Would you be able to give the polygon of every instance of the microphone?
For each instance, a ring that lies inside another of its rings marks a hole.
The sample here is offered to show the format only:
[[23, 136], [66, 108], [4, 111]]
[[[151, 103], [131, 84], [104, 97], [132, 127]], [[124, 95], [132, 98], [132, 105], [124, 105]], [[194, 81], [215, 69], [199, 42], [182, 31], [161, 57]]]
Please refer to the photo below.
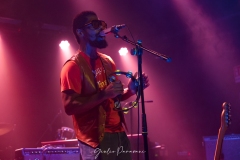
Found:
[[115, 25], [111, 27], [104, 30], [102, 31], [106, 34], [107, 34], [111, 32], [113, 33], [117, 33], [118, 31], [126, 26], [126, 24], [122, 24], [120, 25]]

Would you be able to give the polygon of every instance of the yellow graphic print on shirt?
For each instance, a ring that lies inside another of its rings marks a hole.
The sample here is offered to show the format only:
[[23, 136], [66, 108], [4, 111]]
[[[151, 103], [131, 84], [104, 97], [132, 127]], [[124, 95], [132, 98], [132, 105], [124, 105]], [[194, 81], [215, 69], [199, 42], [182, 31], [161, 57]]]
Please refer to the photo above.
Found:
[[97, 61], [95, 65], [96, 65], [95, 70], [92, 70], [93, 73], [96, 79], [99, 89], [102, 90], [107, 86], [107, 83], [105, 74], [105, 70], [102, 65], [100, 60], [98, 61]]

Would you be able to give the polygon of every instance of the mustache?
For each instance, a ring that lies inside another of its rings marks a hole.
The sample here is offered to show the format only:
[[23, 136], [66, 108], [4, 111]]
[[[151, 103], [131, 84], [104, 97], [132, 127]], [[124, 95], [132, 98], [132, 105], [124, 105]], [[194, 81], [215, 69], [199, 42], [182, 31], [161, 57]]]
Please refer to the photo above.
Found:
[[103, 30], [101, 30], [95, 35], [98, 37], [105, 37], [105, 34], [103, 34]]

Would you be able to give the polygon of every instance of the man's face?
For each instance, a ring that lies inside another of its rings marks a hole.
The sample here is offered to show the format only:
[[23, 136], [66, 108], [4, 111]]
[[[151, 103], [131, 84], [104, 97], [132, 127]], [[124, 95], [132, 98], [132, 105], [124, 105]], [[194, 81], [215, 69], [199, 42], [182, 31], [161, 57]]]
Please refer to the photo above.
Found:
[[84, 31], [85, 29], [85, 37], [86, 39], [92, 47], [101, 48], [99, 49], [104, 48], [108, 47], [106, 46], [108, 45], [106, 40], [105, 39], [105, 35], [100, 34], [100, 32], [104, 29], [103, 26], [100, 25], [98, 28], [94, 28], [90, 22], [94, 20], [98, 20], [97, 16], [93, 15], [89, 15], [91, 16], [88, 16], [88, 22], [85, 24], [90, 23], [89, 25], [85, 26]]

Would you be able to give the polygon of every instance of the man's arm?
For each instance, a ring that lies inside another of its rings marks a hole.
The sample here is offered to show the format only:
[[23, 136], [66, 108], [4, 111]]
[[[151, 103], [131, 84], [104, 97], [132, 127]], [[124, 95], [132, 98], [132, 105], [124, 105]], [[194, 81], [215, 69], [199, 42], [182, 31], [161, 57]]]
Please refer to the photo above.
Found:
[[77, 93], [72, 90], [66, 90], [62, 92], [62, 99], [65, 110], [65, 112], [69, 115], [78, 114], [86, 112], [97, 106], [105, 100], [111, 98], [113, 98], [120, 94], [123, 94], [123, 87], [121, 82], [119, 81], [115, 81], [117, 82], [112, 83], [107, 86], [105, 90], [99, 92], [91, 96], [84, 97], [80, 96], [81, 95]]
[[128, 88], [126, 88], [125, 87], [124, 92], [121, 98], [121, 101], [125, 101], [126, 100], [132, 96], [136, 94], [136, 93], [132, 91]]

